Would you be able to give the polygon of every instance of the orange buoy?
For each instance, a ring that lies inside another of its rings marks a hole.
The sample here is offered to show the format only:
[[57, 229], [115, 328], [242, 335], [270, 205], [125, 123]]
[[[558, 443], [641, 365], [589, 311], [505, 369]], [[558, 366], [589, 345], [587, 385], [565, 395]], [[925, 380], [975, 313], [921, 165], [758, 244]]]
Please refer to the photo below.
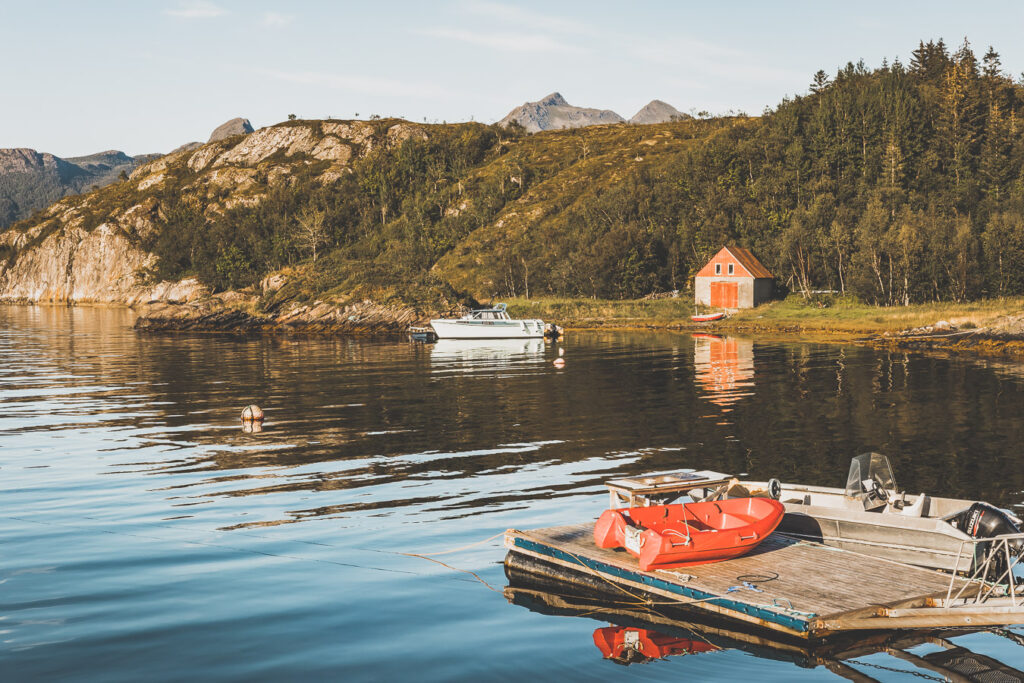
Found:
[[252, 403], [244, 408], [241, 413], [241, 419], [243, 423], [260, 422], [264, 421], [264, 412], [260, 407]]

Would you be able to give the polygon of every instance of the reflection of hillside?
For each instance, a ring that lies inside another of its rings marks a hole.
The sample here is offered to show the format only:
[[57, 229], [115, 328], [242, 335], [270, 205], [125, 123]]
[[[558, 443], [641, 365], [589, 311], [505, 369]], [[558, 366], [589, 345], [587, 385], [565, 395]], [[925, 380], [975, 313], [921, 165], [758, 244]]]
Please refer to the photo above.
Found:
[[753, 396], [754, 360], [752, 340], [700, 334], [695, 336], [694, 359], [695, 379], [698, 385], [703, 388], [704, 397], [727, 412], [732, 405], [746, 397]]
[[[553, 616], [587, 618], [609, 625], [594, 630], [595, 655], [625, 665], [654, 662], [669, 656], [676, 660], [734, 648], [759, 658], [791, 663], [802, 668], [823, 667], [843, 678], [864, 682], [876, 681], [875, 676], [895, 672], [931, 679], [936, 672], [946, 680], [985, 683], [992, 681], [1024, 682], [1024, 672], [983, 653], [975, 652], [951, 640], [972, 632], [965, 629], [906, 632], [861, 632], [823, 642], [802, 641], [734, 622], [719, 621], [697, 611], [667, 606], [654, 595], [652, 603], [646, 606], [633, 596], [598, 586], [588, 589], [552, 578], [545, 578], [517, 566], [516, 555], [508, 556], [516, 561], [505, 566], [509, 584], [503, 592], [509, 602], [537, 613]], [[1021, 636], [1005, 629], [976, 632], [990, 634], [986, 643], [1004, 651], [1009, 641], [1021, 646]], [[866, 661], [860, 659], [873, 655], [886, 655]], [[979, 642], [976, 634], [971, 643]]]

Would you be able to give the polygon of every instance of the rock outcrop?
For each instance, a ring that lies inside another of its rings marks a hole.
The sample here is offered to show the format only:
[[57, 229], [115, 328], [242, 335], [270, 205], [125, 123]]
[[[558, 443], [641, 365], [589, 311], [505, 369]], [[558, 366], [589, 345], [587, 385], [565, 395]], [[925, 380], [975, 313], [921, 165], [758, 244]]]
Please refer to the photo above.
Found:
[[692, 118], [687, 114], [681, 112], [663, 101], [656, 99], [646, 105], [635, 114], [628, 122], [639, 125], [663, 123]]
[[214, 142], [236, 135], [252, 133], [254, 130], [249, 120], [240, 117], [229, 120], [214, 129], [209, 138], [208, 142]]
[[411, 307], [381, 305], [369, 300], [340, 306], [332, 302], [316, 301], [306, 304], [293, 302], [270, 313], [258, 311], [259, 298], [254, 295], [235, 292], [226, 292], [182, 303], [155, 302], [138, 307], [140, 315], [136, 323], [136, 329], [148, 331], [216, 331], [240, 334], [269, 332], [299, 334], [392, 335], [403, 332], [411, 325], [425, 324], [427, 320], [423, 313]]
[[571, 106], [557, 91], [538, 101], [525, 103], [514, 109], [498, 123], [505, 126], [514, 121], [530, 132], [536, 132], [553, 129], [574, 128], [602, 124], [623, 123], [624, 119], [613, 111]]

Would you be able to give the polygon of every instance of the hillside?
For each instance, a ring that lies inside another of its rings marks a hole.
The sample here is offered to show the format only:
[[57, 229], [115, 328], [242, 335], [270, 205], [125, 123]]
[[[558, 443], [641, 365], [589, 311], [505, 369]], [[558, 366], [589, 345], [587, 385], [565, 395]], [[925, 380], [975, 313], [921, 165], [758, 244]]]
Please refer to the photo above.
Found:
[[476, 298], [548, 295], [627, 299], [687, 286], [691, 275], [722, 243], [749, 246], [790, 290], [835, 289], [871, 303], [900, 304], [1024, 293], [1024, 137], [1018, 123], [1024, 90], [1001, 71], [993, 50], [979, 62], [967, 45], [951, 54], [941, 42], [920, 45], [908, 67], [896, 62], [872, 70], [851, 63], [833, 77], [817, 73], [809, 95], [785, 101], [765, 116], [688, 120], [652, 125], [609, 124], [534, 133], [478, 124], [424, 125], [401, 121], [292, 121], [172, 154], [138, 168], [128, 181], [58, 203], [0, 237], [0, 299], [101, 301], [196, 300], [205, 316], [226, 307], [243, 312], [256, 327], [309, 316], [356, 321], [419, 317]]

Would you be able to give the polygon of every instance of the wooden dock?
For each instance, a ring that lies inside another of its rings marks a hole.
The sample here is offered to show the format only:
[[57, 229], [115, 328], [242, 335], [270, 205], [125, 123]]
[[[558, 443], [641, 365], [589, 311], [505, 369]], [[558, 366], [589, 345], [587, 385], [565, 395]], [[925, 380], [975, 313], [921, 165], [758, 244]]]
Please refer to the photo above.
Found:
[[998, 590], [983, 601], [961, 597], [978, 593], [972, 582], [947, 574], [774, 534], [747, 555], [727, 561], [670, 570], [641, 571], [635, 558], [624, 551], [598, 548], [593, 541], [593, 522], [527, 531], [507, 530], [504, 542], [511, 554], [534, 559], [530, 570], [562, 581], [603, 587], [609, 595], [634, 602], [695, 608], [794, 638], [819, 639], [850, 631], [992, 626], [1024, 623], [1024, 606], [1018, 596], [1001, 597]]

